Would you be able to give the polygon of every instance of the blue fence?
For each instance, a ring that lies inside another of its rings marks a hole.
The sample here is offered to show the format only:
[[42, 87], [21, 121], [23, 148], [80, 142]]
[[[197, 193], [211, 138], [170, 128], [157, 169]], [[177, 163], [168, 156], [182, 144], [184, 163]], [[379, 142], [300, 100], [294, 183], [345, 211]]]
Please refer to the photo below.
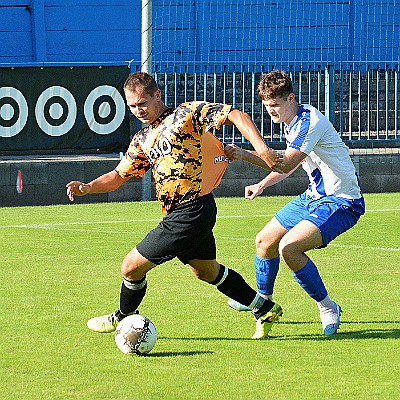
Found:
[[[304, 68], [287, 69], [291, 75], [299, 103], [312, 104], [328, 117], [345, 141], [354, 146], [377, 143], [390, 146], [400, 146], [399, 84], [400, 68], [378, 69], [368, 65], [345, 66], [338, 69], [326, 64], [319, 69]], [[239, 68], [232, 72], [212, 72], [214, 65], [204, 65], [203, 68], [197, 66], [198, 72], [188, 73], [164, 71], [160, 73], [155, 66], [155, 77], [162, 88], [165, 103], [172, 106], [188, 100], [202, 100], [228, 103], [248, 113], [252, 117], [266, 141], [272, 143], [284, 143], [282, 126], [273, 124], [257, 96], [257, 86], [263, 72], [267, 72], [280, 66], [262, 66], [262, 72], [248, 72], [256, 68], [250, 65]], [[240, 143], [244, 138], [232, 127], [223, 127], [222, 131], [216, 133], [226, 142]]]

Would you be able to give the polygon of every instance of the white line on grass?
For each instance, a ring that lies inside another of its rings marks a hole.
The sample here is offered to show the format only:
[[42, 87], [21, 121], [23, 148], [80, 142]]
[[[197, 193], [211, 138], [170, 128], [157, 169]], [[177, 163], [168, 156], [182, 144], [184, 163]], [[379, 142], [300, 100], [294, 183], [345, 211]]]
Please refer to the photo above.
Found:
[[329, 244], [329, 246], [344, 248], [366, 249], [368, 250], [387, 251], [396, 251], [394, 252], [400, 251], [400, 248], [384, 247], [363, 246], [359, 245], [346, 245], [331, 243], [333, 244]]
[[[396, 252], [400, 251], [400, 248], [386, 247], [360, 246], [362, 245], [351, 245], [339, 244], [331, 243], [327, 246], [330, 247], [351, 248], [370, 250], [379, 251], [392, 251]], [[250, 241], [254, 242], [254, 239], [251, 237], [240, 237], [224, 236], [218, 235], [217, 239], [221, 240], [238, 241]]]
[[[161, 222], [162, 217], [158, 218], [138, 219], [120, 220], [100, 221], [83, 221], [69, 222], [49, 223], [45, 223], [37, 224], [39, 223], [28, 224], [24, 224], [8, 225], [0, 226], [0, 228], [29, 228], [34, 229], [39, 228], [46, 229], [50, 229], [54, 227], [70, 225], [94, 225], [126, 223], [156, 222]], [[248, 218], [251, 217], [270, 217], [274, 214], [264, 214], [262, 215], [244, 215], [234, 216], [236, 215], [228, 216], [218, 216], [218, 219]]]
[[[150, 218], [148, 219], [113, 220], [111, 221], [91, 221], [69, 222], [34, 224], [8, 225], [4, 226], [0, 226], [0, 229], [20, 228], [25, 229], [40, 229], [59, 230], [80, 232], [78, 231], [87, 232], [80, 229], [68, 228], [65, 226], [73, 226], [114, 224], [123, 223], [159, 222], [162, 218]], [[361, 246], [359, 245], [346, 245], [331, 243], [329, 246], [345, 248], [349, 248], [364, 249], [378, 251], [391, 251], [396, 252], [400, 251], [400, 248], [386, 247]], [[274, 214], [258, 214], [254, 215], [234, 215], [218, 216], [218, 219], [224, 219], [247, 218], [251, 217], [260, 218], [260, 217], [264, 218], [273, 216]], [[251, 240], [248, 238], [243, 238], [223, 236], [219, 236], [219, 239], [232, 240]], [[400, 209], [387, 209], [383, 210], [369, 210], [369, 212], [377, 212], [400, 211]], [[109, 234], [113, 232], [108, 230], [101, 232]], [[100, 233], [97, 229], [96, 233]]]
[[[161, 221], [162, 217], [161, 215], [160, 218], [137, 219], [121, 220], [99, 221], [84, 221], [68, 222], [33, 224], [26, 224], [6, 225], [0, 226], [0, 229], [19, 228], [27, 228], [34, 229], [38, 228], [45, 229], [50, 229], [57, 226], [76, 225], [116, 224], [119, 223], [130, 223], [153, 222], [157, 222]], [[229, 219], [254, 218], [264, 218], [271, 217], [275, 214], [252, 214], [250, 215], [221, 215], [216, 218], [221, 219]], [[367, 213], [376, 212], [387, 212], [400, 211], [400, 209], [394, 209], [387, 209], [367, 210]]]
[[60, 226], [65, 226], [69, 225], [73, 226], [78, 225], [90, 225], [107, 224], [128, 223], [132, 223], [132, 222], [136, 223], [145, 222], [159, 221], [162, 219], [134, 219], [132, 220], [123, 220], [101, 221], [71, 222], [53, 223], [31, 224], [12, 225], [4, 226], [0, 226], [0, 228], [30, 228], [37, 229], [35, 228], [44, 229], [52, 229], [53, 227], [56, 229]]

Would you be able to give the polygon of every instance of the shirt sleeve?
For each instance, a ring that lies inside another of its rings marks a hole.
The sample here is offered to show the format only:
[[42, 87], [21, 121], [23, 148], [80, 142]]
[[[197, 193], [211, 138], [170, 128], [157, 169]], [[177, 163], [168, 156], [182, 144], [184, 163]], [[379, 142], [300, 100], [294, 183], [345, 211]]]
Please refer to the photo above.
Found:
[[320, 139], [322, 131], [315, 130], [316, 124], [311, 123], [310, 118], [302, 117], [297, 123], [294, 128], [296, 133], [294, 138], [288, 146], [309, 155], [316, 145]]
[[205, 127], [204, 131], [207, 131], [213, 128], [219, 130], [226, 120], [230, 111], [232, 110], [232, 106], [230, 105], [219, 103], [195, 102], [192, 103], [194, 118], [198, 125]]
[[150, 163], [148, 159], [143, 152], [141, 148], [138, 140], [134, 137], [125, 155], [114, 170], [122, 177], [131, 177], [142, 178], [146, 172], [150, 167]]

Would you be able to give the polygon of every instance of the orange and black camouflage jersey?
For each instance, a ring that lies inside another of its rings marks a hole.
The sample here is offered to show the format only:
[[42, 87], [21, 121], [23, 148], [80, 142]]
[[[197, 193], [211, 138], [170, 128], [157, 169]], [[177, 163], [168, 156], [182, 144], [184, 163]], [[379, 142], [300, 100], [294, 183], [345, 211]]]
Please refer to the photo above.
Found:
[[204, 102], [188, 102], [180, 105], [174, 110], [170, 108], [163, 112], [157, 120], [135, 134], [124, 157], [117, 166], [115, 170], [121, 177], [143, 177], [146, 171], [151, 167], [153, 175], [157, 197], [162, 206], [162, 210], [166, 215], [178, 205], [210, 193], [220, 182], [227, 166], [229, 161], [225, 155], [223, 143], [216, 138], [209, 130], [213, 128], [219, 129], [232, 109], [230, 105]]

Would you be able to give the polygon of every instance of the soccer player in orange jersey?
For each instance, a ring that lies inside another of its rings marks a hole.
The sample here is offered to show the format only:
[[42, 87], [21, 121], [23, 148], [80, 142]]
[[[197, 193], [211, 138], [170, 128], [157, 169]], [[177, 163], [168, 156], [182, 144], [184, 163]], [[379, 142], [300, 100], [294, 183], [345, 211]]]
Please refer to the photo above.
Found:
[[216, 261], [216, 247], [213, 232], [217, 211], [212, 191], [219, 184], [228, 162], [222, 143], [209, 131], [214, 128], [218, 129], [224, 124], [234, 124], [246, 139], [250, 141], [257, 153], [272, 170], [279, 172], [281, 157], [274, 151], [268, 148], [262, 139], [257, 128], [249, 116], [229, 105], [195, 101], [182, 104], [174, 109], [168, 107], [162, 102], [160, 89], [151, 75], [141, 72], [130, 74], [123, 86], [127, 104], [134, 116], [147, 126], [135, 134], [124, 157], [113, 171], [107, 173], [88, 183], [73, 180], [67, 184], [67, 195], [72, 202], [76, 196], [113, 191], [133, 177], [143, 177], [147, 170], [152, 170], [156, 193], [165, 216], [159, 224], [124, 257], [121, 269], [123, 277], [118, 311], [88, 320], [88, 328], [98, 332], [113, 332], [120, 320], [136, 311], [145, 295], [147, 284], [146, 275], [152, 268], [176, 257], [184, 264], [189, 264], [196, 277], [217, 287], [220, 292], [251, 308], [257, 318], [276, 320], [282, 312], [280, 306], [261, 296], [247, 284], [241, 275]]

